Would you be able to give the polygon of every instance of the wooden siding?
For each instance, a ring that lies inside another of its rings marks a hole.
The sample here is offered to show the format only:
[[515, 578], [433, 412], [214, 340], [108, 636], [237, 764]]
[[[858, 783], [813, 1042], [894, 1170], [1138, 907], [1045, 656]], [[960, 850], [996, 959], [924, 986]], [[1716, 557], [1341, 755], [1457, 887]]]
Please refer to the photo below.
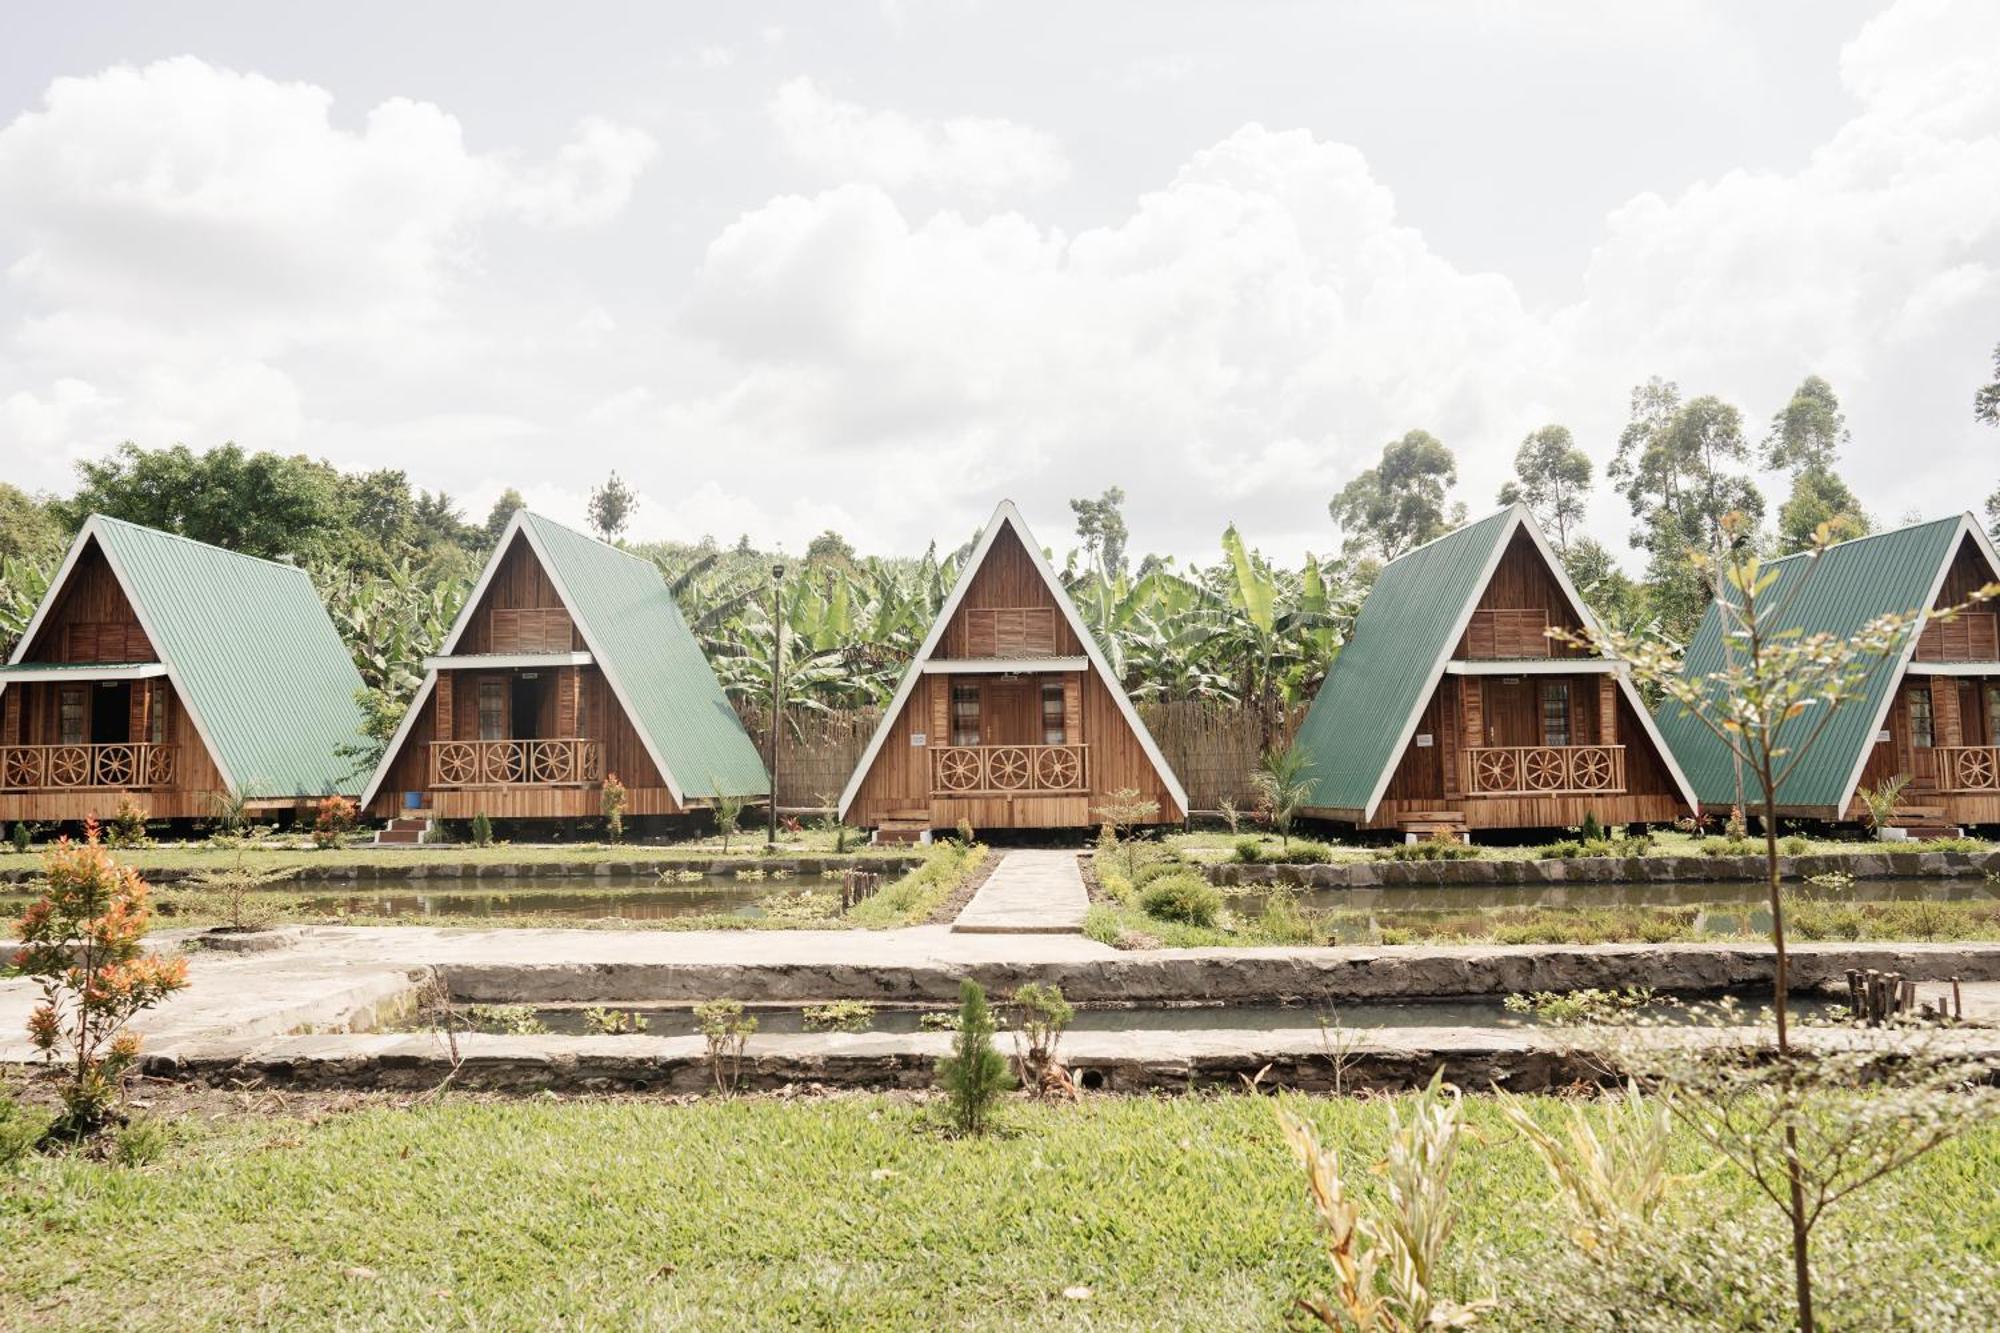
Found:
[[[963, 820], [978, 828], [1089, 827], [1109, 792], [1131, 787], [1160, 805], [1162, 822], [1177, 821], [1182, 815], [1119, 709], [1113, 686], [1093, 670], [1007, 677], [972, 674], [923, 676], [898, 714], [892, 719], [874, 763], [859, 786], [848, 817], [861, 826], [875, 826], [889, 819], [928, 819], [933, 827], [950, 827]], [[1065, 742], [1087, 746], [1088, 792], [1078, 795], [932, 798], [929, 749], [951, 742], [950, 696], [953, 683], [980, 690], [982, 744], [1040, 744], [1043, 740], [1040, 685], [1045, 680], [1064, 681]], [[1030, 556], [1009, 527], [998, 534], [939, 641], [935, 658], [1012, 657], [1014, 641], [995, 637], [1008, 625], [1031, 637], [1045, 621], [1049, 636], [1031, 640], [1056, 656], [1081, 656], [1084, 650]]]
[[[503, 731], [509, 738], [521, 734], [512, 715], [512, 681], [521, 671], [482, 671], [467, 668], [442, 671], [430, 697], [425, 700], [367, 813], [383, 819], [401, 809], [405, 791], [426, 791], [429, 807], [443, 817], [455, 817], [469, 795], [492, 817], [568, 817], [600, 814], [599, 788], [562, 793], [535, 787], [483, 788], [452, 793], [429, 790], [431, 741], [441, 739], [478, 739], [479, 681], [490, 678], [501, 683]], [[575, 734], [603, 741], [605, 773], [617, 775], [633, 794], [629, 814], [681, 813], [602, 672], [594, 666], [539, 670], [541, 688], [535, 731], [544, 738]], [[581, 706], [581, 724], [574, 733], [560, 730], [569, 710]], [[449, 707], [449, 736], [440, 732], [441, 707]], [[582, 797], [587, 797], [588, 809], [572, 809]]]
[[1051, 634], [1042, 655], [1071, 656], [1083, 654], [1082, 647], [1031, 558], [1010, 527], [1000, 531], [974, 576], [953, 618], [940, 639], [934, 657], [948, 659], [1008, 656], [983, 637], [975, 644], [973, 632], [975, 621], [984, 623], [991, 618], [978, 613], [1000, 610], [1015, 611], [1037, 608], [1052, 614], [1047, 617]]
[[468, 622], [466, 632], [454, 650], [458, 654], [571, 651], [584, 648], [581, 637], [574, 629], [560, 596], [525, 537], [517, 534]]
[[[1688, 814], [1668, 767], [1613, 677], [1604, 673], [1553, 675], [1524, 673], [1520, 675], [1445, 675], [1422, 708], [1411, 740], [1399, 758], [1369, 828], [1391, 828], [1415, 816], [1456, 812], [1470, 828], [1557, 828], [1574, 826], [1593, 813], [1602, 823], [1665, 822]], [[1588, 656], [1587, 650], [1547, 637], [1544, 626], [1580, 634], [1583, 625], [1525, 529], [1511, 539], [1453, 655], [1458, 661]], [[1623, 746], [1624, 792], [1611, 794], [1471, 796], [1466, 793], [1466, 752], [1482, 747], [1540, 747], [1544, 742], [1543, 690], [1557, 683], [1568, 686], [1568, 744]], [[1359, 811], [1327, 811], [1335, 817], [1355, 818]]]
[[159, 660], [101, 549], [94, 539], [79, 558], [22, 660], [35, 662], [150, 662]]
[[[1532, 536], [1523, 529], [1516, 532], [1502, 556], [1453, 655], [1456, 660], [1587, 655], [1584, 650], [1546, 637], [1543, 626], [1580, 633], [1582, 626], [1559, 583], [1549, 571]], [[1532, 632], [1540, 633], [1541, 645], [1527, 643]]]
[[[134, 698], [150, 696], [146, 709], [159, 708], [163, 718], [163, 744], [175, 746], [173, 785], [155, 788], [0, 791], [0, 823], [78, 821], [91, 816], [108, 821], [128, 798], [151, 818], [196, 818], [211, 815], [214, 799], [226, 787], [219, 770], [195, 728], [187, 720], [184, 708], [170, 681], [158, 678], [132, 682]], [[54, 744], [59, 738], [59, 684], [33, 682], [11, 685], [0, 696], [0, 744]], [[144, 739], [145, 733], [131, 734], [129, 728], [136, 720], [150, 726], [150, 716], [140, 720], [136, 702], [128, 712], [128, 739]]]

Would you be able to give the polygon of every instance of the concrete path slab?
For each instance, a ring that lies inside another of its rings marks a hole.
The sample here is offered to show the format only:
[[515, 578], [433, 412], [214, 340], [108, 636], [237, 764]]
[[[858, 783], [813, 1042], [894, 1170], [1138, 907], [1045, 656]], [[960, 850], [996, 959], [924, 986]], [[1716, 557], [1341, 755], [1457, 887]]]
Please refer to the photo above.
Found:
[[1013, 850], [1003, 853], [1000, 862], [951, 926], [954, 933], [1003, 934], [1080, 934], [1089, 903], [1075, 852], [1059, 850]]

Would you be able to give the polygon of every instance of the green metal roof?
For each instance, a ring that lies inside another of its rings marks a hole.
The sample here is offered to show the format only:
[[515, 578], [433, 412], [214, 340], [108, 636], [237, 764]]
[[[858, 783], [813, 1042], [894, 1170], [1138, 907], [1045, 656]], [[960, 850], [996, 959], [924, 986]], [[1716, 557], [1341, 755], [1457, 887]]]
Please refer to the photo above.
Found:
[[677, 607], [659, 569], [652, 563], [524, 510], [521, 523], [548, 565], [596, 659], [639, 730], [683, 798], [767, 794], [771, 786], [764, 764]]
[[1469, 607], [1481, 593], [1488, 572], [1513, 527], [1511, 507], [1459, 529], [1387, 563], [1360, 609], [1346, 645], [1341, 649], [1300, 730], [1297, 741], [1314, 761], [1308, 775], [1317, 783], [1307, 804], [1314, 809], [1367, 810], [1384, 779], [1398, 761], [1409, 729], [1428, 699], [1440, 664], [1451, 649]]
[[92, 516], [78, 541], [95, 534], [226, 779], [248, 796], [283, 797], [355, 792], [361, 784], [351, 761], [336, 754], [337, 747], [356, 741], [363, 719], [356, 696], [364, 684], [305, 571], [103, 516]]
[[[1838, 543], [1825, 551], [1777, 629], [1849, 637], [1879, 616], [1925, 611], [1944, 570], [1955, 553], [1966, 519], [1957, 516]], [[1860, 698], [1843, 705], [1780, 790], [1780, 804], [1791, 809], [1844, 808], [1874, 738], [1883, 707], [1901, 674], [1902, 653], [1881, 659], [1866, 677]], [[1735, 799], [1735, 767], [1728, 748], [1680, 705], [1668, 700], [1655, 711], [1656, 722], [1703, 803], [1727, 804]], [[1711, 603], [1684, 658], [1683, 674], [1697, 679], [1725, 669], [1720, 611]], [[1782, 599], [1810, 564], [1807, 552], [1768, 563], [1779, 577], [1763, 600]], [[1811, 722], [1803, 717], [1790, 725], [1802, 735]]]

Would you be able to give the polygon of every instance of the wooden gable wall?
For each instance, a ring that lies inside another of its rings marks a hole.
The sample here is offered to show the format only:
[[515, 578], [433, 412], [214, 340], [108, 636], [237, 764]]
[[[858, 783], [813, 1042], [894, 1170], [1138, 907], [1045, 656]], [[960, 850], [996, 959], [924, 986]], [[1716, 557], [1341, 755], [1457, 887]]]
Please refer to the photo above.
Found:
[[1560, 584], [1551, 572], [1532, 536], [1524, 529], [1516, 531], [1478, 602], [1468, 628], [1452, 655], [1458, 660], [1585, 655], [1582, 650], [1548, 638], [1545, 629], [1552, 627], [1578, 634], [1583, 627]]
[[517, 533], [467, 623], [466, 631], [454, 651], [459, 654], [522, 653], [572, 651], [584, 648], [581, 633], [575, 628], [557, 590], [524, 534]]
[[[1032, 558], [1009, 525], [996, 536], [938, 644], [934, 657], [949, 659], [985, 657], [1078, 656], [1084, 651]], [[1017, 625], [994, 614], [1023, 610], [1034, 612]], [[1019, 648], [1017, 634], [1029, 637], [1033, 642]]]
[[94, 537], [77, 561], [22, 660], [41, 662], [148, 662], [160, 660], [100, 547]]

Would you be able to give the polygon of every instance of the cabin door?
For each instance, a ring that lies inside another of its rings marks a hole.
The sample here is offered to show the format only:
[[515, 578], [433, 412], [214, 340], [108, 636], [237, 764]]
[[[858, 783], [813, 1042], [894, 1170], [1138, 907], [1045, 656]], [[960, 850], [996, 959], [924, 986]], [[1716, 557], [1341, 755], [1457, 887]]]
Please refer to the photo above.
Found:
[[1533, 680], [1519, 677], [1489, 677], [1483, 683], [1483, 698], [1486, 735], [1482, 743], [1489, 746], [1518, 747], [1540, 745], [1542, 739]]
[[94, 744], [120, 744], [139, 738], [131, 736], [131, 681], [99, 682], [91, 691], [90, 742]]
[[1959, 712], [1962, 734], [1961, 744], [1968, 746], [1991, 746], [1992, 742], [1988, 711], [1985, 705], [1985, 691], [1981, 681], [1966, 679], [1959, 682]]
[[510, 703], [513, 739], [532, 740], [540, 738], [539, 724], [542, 695], [542, 682], [538, 674], [525, 674], [512, 677]]
[[1911, 786], [1921, 790], [1935, 789], [1936, 777], [1934, 747], [1936, 743], [1933, 698], [1928, 677], [1913, 677], [1904, 683], [1904, 703], [1909, 745], [1909, 761], [1907, 769], [1911, 776]]

